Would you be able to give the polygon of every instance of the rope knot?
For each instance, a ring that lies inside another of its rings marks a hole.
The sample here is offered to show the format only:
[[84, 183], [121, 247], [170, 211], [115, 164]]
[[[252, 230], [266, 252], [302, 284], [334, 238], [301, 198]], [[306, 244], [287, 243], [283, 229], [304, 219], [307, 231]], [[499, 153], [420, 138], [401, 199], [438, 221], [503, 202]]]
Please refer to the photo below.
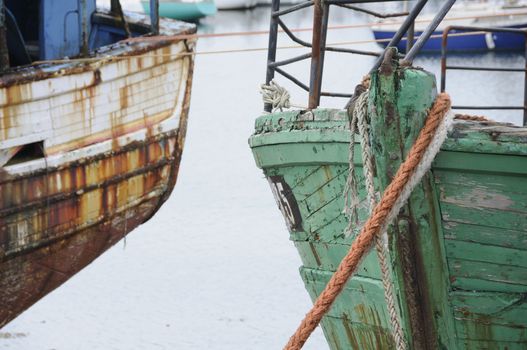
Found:
[[272, 80], [269, 84], [262, 84], [261, 86], [260, 93], [262, 94], [263, 102], [267, 104], [267, 103], [272, 105], [272, 110], [273, 112], [279, 109], [281, 112], [285, 108], [291, 108], [290, 95], [288, 91], [283, 87], [282, 87]]

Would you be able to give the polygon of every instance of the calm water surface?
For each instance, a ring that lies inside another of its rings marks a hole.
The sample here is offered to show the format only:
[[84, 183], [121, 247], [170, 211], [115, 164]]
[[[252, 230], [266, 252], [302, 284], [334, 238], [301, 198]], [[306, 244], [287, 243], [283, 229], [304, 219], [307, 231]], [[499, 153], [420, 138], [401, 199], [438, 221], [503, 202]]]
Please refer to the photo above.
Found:
[[[280, 349], [311, 304], [298, 273], [300, 262], [263, 175], [255, 166], [247, 141], [262, 105], [258, 89], [265, 76], [266, 53], [261, 51], [226, 55], [197, 55], [187, 141], [177, 186], [171, 197], [154, 218], [134, 231], [129, 236], [60, 288], [35, 305], [0, 332], [0, 349], [62, 350], [67, 349]], [[455, 72], [448, 79], [447, 87], [455, 103], [521, 104], [523, 81], [521, 76], [505, 73], [488, 73], [483, 75]], [[373, 61], [370, 57], [349, 58], [346, 54], [327, 54], [324, 90], [350, 91], [368, 70]], [[264, 30], [268, 28], [268, 8], [258, 8], [251, 11], [223, 12], [202, 22], [200, 32], [222, 32]], [[197, 51], [266, 47], [268, 37], [260, 35], [201, 40]], [[519, 53], [453, 57], [452, 62], [477, 65], [523, 65], [523, 59]], [[371, 39], [372, 33], [367, 28], [355, 30], [331, 30], [328, 38], [329, 43]], [[331, 17], [334, 25], [367, 22], [369, 18], [335, 10]], [[286, 19], [291, 28], [311, 27], [310, 12], [292, 14]], [[307, 95], [282, 79], [280, 83], [289, 88], [293, 104], [307, 104]], [[438, 73], [438, 57], [419, 57], [416, 64]], [[309, 342], [305, 349], [328, 349], [319, 330]], [[308, 65], [299, 63], [286, 69], [307, 82]], [[488, 114], [497, 119], [520, 123], [520, 113]], [[302, 49], [279, 50], [279, 59], [301, 54]], [[345, 100], [323, 100], [323, 105], [341, 107]], [[377, 50], [376, 43], [361, 45], [365, 49]], [[281, 37], [278, 45], [290, 45], [289, 41]], [[299, 37], [309, 40], [309, 33], [300, 33]]]

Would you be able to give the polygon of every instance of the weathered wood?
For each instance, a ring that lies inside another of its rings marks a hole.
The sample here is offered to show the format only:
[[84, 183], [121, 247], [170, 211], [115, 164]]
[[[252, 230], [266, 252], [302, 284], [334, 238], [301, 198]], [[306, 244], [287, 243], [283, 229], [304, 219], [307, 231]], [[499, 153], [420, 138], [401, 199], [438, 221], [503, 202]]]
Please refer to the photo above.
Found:
[[513, 284], [515, 285], [507, 284], [501, 281], [492, 281], [479, 279], [460, 277], [452, 277], [451, 287], [456, 290], [470, 290], [478, 292], [502, 292], [519, 293], [523, 293], [527, 292], [527, 287], [524, 285]]
[[512, 327], [488, 323], [485, 319], [478, 320], [456, 320], [456, 330], [459, 338], [465, 340], [488, 340], [492, 339], [492, 341], [497, 342], [503, 341], [504, 342], [515, 342], [527, 345], [527, 341], [525, 338], [527, 332], [526, 328], [514, 326]]
[[[349, 249], [349, 245], [338, 243], [330, 243], [311, 241], [295, 241], [294, 243], [299, 251], [304, 267], [320, 269], [327, 271], [335, 271], [342, 259]], [[379, 264], [373, 251], [365, 257], [359, 266], [357, 273], [358, 276], [368, 277], [380, 280], [381, 278]]]
[[[454, 149], [454, 151], [448, 151], [440, 152], [436, 158], [433, 167], [436, 169], [446, 169], [472, 171], [478, 171], [496, 173], [508, 173], [520, 175], [527, 175], [527, 158], [521, 155], [507, 154], [491, 154], [473, 153], [458, 151]], [[527, 146], [522, 145], [522, 149]], [[477, 145], [472, 146], [477, 147]]]
[[[493, 185], [489, 185], [482, 183], [475, 185], [469, 185], [449, 184], [444, 182], [439, 186], [440, 196], [440, 200], [445, 203], [448, 203], [460, 206], [471, 207], [485, 209], [493, 209], [503, 211], [509, 211], [519, 213], [527, 213], [527, 193], [518, 193], [511, 187], [511, 193], [500, 188], [496, 190]], [[522, 186], [518, 190], [523, 192]], [[527, 188], [527, 179], [524, 184]]]
[[514, 230], [527, 231], [527, 214], [492, 209], [480, 208], [475, 208], [455, 205], [444, 201], [441, 205], [441, 212], [443, 220], [483, 226], [501, 228], [507, 230]]
[[523, 127], [516, 126], [498, 123], [460, 121], [456, 123], [454, 130], [450, 133], [449, 137], [442, 146], [443, 150], [457, 151], [474, 153], [520, 155], [527, 155], [527, 130]]
[[[310, 150], [301, 144], [284, 144], [273, 147], [263, 147], [255, 156], [257, 163], [263, 167], [270, 167], [279, 165], [284, 166], [302, 165], [307, 164], [322, 165], [334, 163], [338, 163], [341, 158], [340, 153], [347, 153], [348, 145], [341, 143], [310, 143]], [[323, 146], [327, 152], [321, 152]]]
[[527, 342], [517, 342], [495, 341], [477, 340], [473, 340], [463, 339], [458, 341], [458, 348], [467, 349], [481, 349], [504, 350], [525, 350], [527, 346]]
[[513, 230], [507, 230], [499, 228], [477, 225], [468, 224], [453, 222], [444, 222], [443, 227], [445, 239], [450, 240], [473, 242], [500, 247], [517, 248], [515, 249], [527, 250], [527, 237], [523, 231]]
[[[419, 281], [428, 297], [419, 296], [419, 303], [432, 304], [437, 341], [447, 349], [524, 349], [526, 344], [525, 266], [524, 262], [527, 242], [525, 210], [526, 186], [525, 129], [492, 126], [492, 132], [477, 123], [456, 123], [432, 169], [433, 176], [427, 178], [410, 200], [410, 209], [403, 213], [417, 219], [414, 249], [422, 256], [415, 263], [425, 274]], [[298, 111], [276, 113], [258, 118], [255, 135], [249, 140], [256, 160], [268, 176], [282, 177], [289, 186], [287, 193], [299, 209], [303, 228], [290, 231], [290, 236], [299, 252], [304, 266], [301, 273], [312, 299], [318, 296], [355, 237], [343, 235], [348, 219], [342, 214], [343, 200], [338, 193], [344, 188], [348, 165], [349, 134], [345, 116], [341, 111], [315, 110], [304, 114]], [[374, 252], [370, 252], [329, 313], [322, 321], [322, 328], [331, 349], [393, 349], [377, 259]], [[383, 80], [385, 94], [379, 97], [380, 101], [391, 101], [400, 120], [398, 128], [389, 129], [390, 123], [379, 123], [379, 131], [393, 134], [399, 140], [409, 138], [434, 98], [433, 78], [425, 72], [409, 69], [399, 71], [388, 87], [390, 77]], [[375, 326], [376, 317], [369, 317], [365, 322], [358, 311], [366, 306], [378, 316], [381, 327]], [[394, 148], [394, 159], [401, 160], [411, 141]], [[362, 182], [360, 146], [356, 145], [354, 161]], [[365, 218], [365, 208], [360, 208], [359, 217], [361, 223]], [[399, 222], [397, 228], [404, 233], [409, 227]], [[363, 183], [359, 187], [360, 199], [365, 198]], [[379, 171], [383, 166], [377, 168], [379, 177], [386, 176], [387, 171]], [[401, 237], [392, 236], [392, 254], [396, 252], [393, 241]], [[385, 117], [384, 109], [378, 107], [375, 112]], [[443, 228], [433, 232], [433, 223]], [[398, 297], [399, 304], [407, 303], [404, 298]], [[378, 155], [386, 149], [377, 148]]]
[[332, 177], [323, 185], [317, 188], [316, 187], [316, 191], [307, 196], [304, 200], [299, 201], [299, 205], [305, 205], [310, 217], [312, 215], [321, 208], [328, 205], [332, 202], [341, 198], [343, 192], [342, 183], [345, 183], [347, 176], [347, 168], [346, 171], [341, 172], [336, 176]]
[[498, 265], [506, 265], [527, 268], [527, 251], [511, 248], [507, 248], [481, 244], [472, 242], [456, 241], [449, 240], [445, 242], [447, 256], [450, 258], [462, 258], [468, 260], [486, 262]]
[[[189, 72], [188, 67], [189, 58], [177, 58], [177, 54], [188, 50], [182, 42], [174, 42], [162, 47], [152, 44], [126, 45], [126, 49], [119, 46], [105, 54], [122, 55], [124, 49], [131, 55], [135, 49], [141, 53], [150, 48], [148, 56], [141, 55], [127, 60], [96, 62], [92, 65], [83, 65], [81, 70], [76, 63], [66, 67], [58, 64], [48, 67], [49, 71], [57, 73], [52, 77], [45, 76], [30, 82], [19, 81], [11, 86], [0, 88], [0, 149], [22, 145], [33, 142], [45, 140], [46, 154], [65, 152], [98, 142], [154, 124], [170, 117], [174, 108], [177, 114], [181, 114], [182, 96], [185, 89], [179, 82], [184, 81]], [[39, 69], [30, 67], [20, 74], [24, 76], [35, 73]], [[161, 61], [153, 59], [152, 55], [165, 55]], [[112, 131], [112, 127], [117, 125], [121, 127], [120, 132]], [[170, 73], [174, 79], [169, 80], [165, 79]]]
[[[358, 322], [379, 327], [389, 328], [389, 315], [386, 308], [381, 306], [384, 299], [382, 281], [366, 277], [356, 276], [347, 283], [344, 291], [336, 300], [328, 314], [329, 316], [338, 317], [345, 315], [352, 322]], [[322, 292], [328, 281], [331, 276], [331, 272], [315, 269], [301, 268], [301, 275], [309, 293], [313, 299]]]
[[[484, 284], [488, 282], [498, 282], [503, 285], [503, 291], [505, 292], [510, 291], [513, 286], [521, 290], [527, 290], [527, 269], [522, 267], [506, 265], [502, 265], [494, 263], [468, 260], [456, 258], [450, 258], [448, 262], [451, 275], [451, 279], [459, 288], [460, 284], [458, 278], [476, 279], [481, 281], [481, 285], [478, 289]], [[469, 288], [463, 288], [461, 289], [469, 290]]]
[[524, 316], [527, 312], [527, 300], [524, 294], [519, 293], [515, 294], [509, 290], [503, 293], [491, 292], [478, 293], [457, 291], [450, 294], [451, 301], [454, 309], [456, 319], [467, 319], [483, 321], [488, 323], [515, 326], [527, 328], [527, 320]]
[[[486, 188], [493, 192], [503, 193], [504, 195], [513, 194], [520, 194], [527, 195], [527, 179], [523, 176], [513, 176], [509, 171], [509, 167], [497, 172], [490, 172], [486, 171], [482, 172], [464, 168], [460, 163], [458, 170], [444, 170], [434, 167], [434, 176], [437, 184], [446, 185], [463, 186], [469, 188]], [[471, 158], [471, 155], [466, 156]]]
[[356, 323], [352, 322], [344, 316], [340, 317], [327, 316], [322, 322], [322, 327], [325, 331], [326, 337], [332, 349], [338, 350], [384, 349], [394, 349], [394, 344], [389, 330], [385, 328], [365, 325], [361, 323]]

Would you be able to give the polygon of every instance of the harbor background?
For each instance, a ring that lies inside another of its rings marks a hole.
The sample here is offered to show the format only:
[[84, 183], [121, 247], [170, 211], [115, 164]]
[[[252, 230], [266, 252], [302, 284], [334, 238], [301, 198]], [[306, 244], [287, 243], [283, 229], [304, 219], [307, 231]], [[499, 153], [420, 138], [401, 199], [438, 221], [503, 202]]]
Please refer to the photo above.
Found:
[[[254, 120], [262, 111], [262, 102], [258, 90], [265, 77], [266, 51], [221, 54], [198, 54], [196, 58], [188, 134], [178, 182], [172, 196], [154, 217], [77, 275], [35, 305], [0, 331], [0, 349], [62, 350], [67, 349], [280, 349], [312, 303], [297, 272], [301, 262], [293, 245], [288, 240], [287, 230], [262, 173], [254, 164], [247, 140], [252, 131]], [[455, 104], [521, 104], [523, 96], [523, 75], [516, 73], [485, 72], [448, 72], [447, 87]], [[332, 53], [327, 55], [323, 90], [349, 92], [363, 78], [374, 58]], [[260, 7], [253, 10], [222, 12], [201, 22], [199, 33], [242, 32], [268, 30], [270, 8]], [[267, 35], [251, 35], [199, 40], [197, 52], [267, 47]], [[500, 65], [522, 67], [524, 60], [522, 53], [490, 53], [486, 54], [453, 56], [451, 62], [484, 66]], [[329, 30], [328, 43], [370, 40], [373, 36], [369, 28]], [[370, 22], [372, 17], [338, 9], [330, 14], [332, 26]], [[285, 17], [290, 28], [310, 28], [312, 24], [310, 10]], [[307, 94], [282, 79], [278, 79], [291, 92], [293, 104], [307, 105]], [[415, 64], [439, 74], [438, 56], [420, 56]], [[520, 123], [522, 114], [514, 112], [486, 114], [496, 120]], [[306, 61], [286, 69], [307, 83], [309, 67]], [[306, 349], [328, 349], [319, 330], [307, 343]], [[298, 49], [284, 49], [278, 52], [279, 59], [305, 52]], [[342, 107], [347, 101], [323, 99], [322, 106]], [[360, 48], [379, 50], [376, 43], [365, 43]], [[283, 34], [278, 45], [292, 45]], [[301, 32], [298, 36], [309, 41], [310, 32]], [[139, 5], [125, 1], [125, 8]]]

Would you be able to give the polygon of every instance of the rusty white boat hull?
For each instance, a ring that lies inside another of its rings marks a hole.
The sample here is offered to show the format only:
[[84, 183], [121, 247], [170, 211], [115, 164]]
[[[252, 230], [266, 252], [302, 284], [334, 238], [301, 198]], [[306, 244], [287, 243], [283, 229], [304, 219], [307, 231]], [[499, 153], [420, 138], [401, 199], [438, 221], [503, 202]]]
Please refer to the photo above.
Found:
[[[185, 136], [192, 78], [194, 41], [169, 39], [165, 41], [118, 43], [98, 54], [102, 58], [88, 63], [51, 65], [1, 78], [0, 99], [0, 328], [80, 270], [136, 227], [150, 218], [168, 197], [176, 182]], [[180, 25], [176, 28], [161, 27], [170, 34], [195, 32], [194, 26]], [[34, 154], [40, 146], [43, 155]]]

